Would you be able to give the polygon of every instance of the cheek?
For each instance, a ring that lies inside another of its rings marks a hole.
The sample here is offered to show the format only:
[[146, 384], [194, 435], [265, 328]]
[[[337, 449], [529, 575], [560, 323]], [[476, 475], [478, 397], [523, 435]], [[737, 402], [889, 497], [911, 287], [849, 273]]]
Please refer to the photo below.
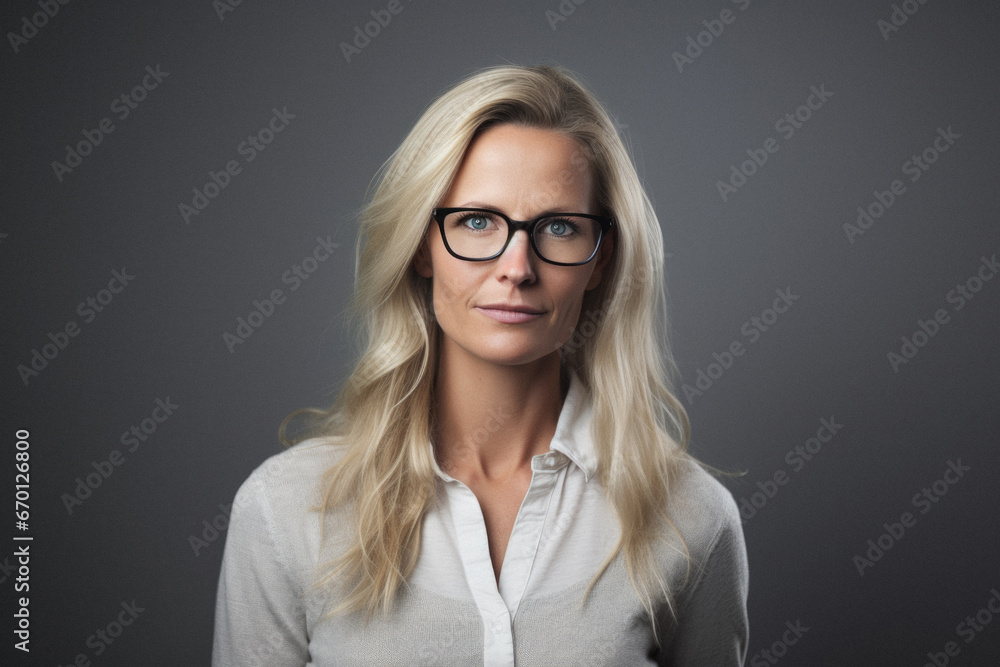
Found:
[[447, 270], [450, 268], [446, 262], [437, 262], [433, 280], [433, 298], [435, 311], [439, 317], [450, 309], [459, 307], [468, 302], [472, 294], [474, 283], [469, 276]]
[[584, 293], [582, 288], [577, 287], [571, 290], [569, 294], [562, 300], [562, 308], [553, 324], [560, 344], [565, 343], [571, 336], [581, 318], [582, 304]]

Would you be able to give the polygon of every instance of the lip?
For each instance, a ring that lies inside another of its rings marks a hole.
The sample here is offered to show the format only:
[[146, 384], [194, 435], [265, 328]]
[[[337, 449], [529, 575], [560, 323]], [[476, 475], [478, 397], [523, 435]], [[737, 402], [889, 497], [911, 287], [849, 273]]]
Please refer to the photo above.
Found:
[[533, 314], [542, 314], [544, 311], [525, 305], [512, 304], [496, 303], [491, 304], [483, 304], [476, 307], [481, 309], [509, 311]]
[[497, 321], [505, 323], [522, 323], [534, 320], [541, 316], [543, 312], [527, 306], [522, 306], [502, 304], [486, 304], [488, 305], [477, 306], [476, 310]]

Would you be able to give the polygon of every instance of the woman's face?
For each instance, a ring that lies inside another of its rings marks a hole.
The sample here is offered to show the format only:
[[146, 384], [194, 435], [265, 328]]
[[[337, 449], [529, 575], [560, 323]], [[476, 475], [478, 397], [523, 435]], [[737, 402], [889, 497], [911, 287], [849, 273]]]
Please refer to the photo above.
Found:
[[[433, 222], [413, 262], [419, 275], [432, 279], [434, 312], [444, 335], [442, 344], [459, 349], [449, 350], [501, 365], [527, 364], [555, 352], [570, 337], [578, 321], [584, 292], [597, 286], [612, 251], [612, 237], [606, 236], [597, 255], [587, 264], [575, 266], [552, 265], [535, 256], [526, 232], [518, 230], [501, 256], [491, 261], [471, 262], [455, 258], [445, 248], [437, 222]], [[450, 189], [438, 206], [494, 209], [516, 220], [531, 220], [547, 212], [596, 213], [592, 170], [577, 141], [558, 131], [503, 124], [486, 129], [471, 143]], [[495, 304], [529, 309], [539, 314], [510, 323], [510, 315], [488, 307]]]

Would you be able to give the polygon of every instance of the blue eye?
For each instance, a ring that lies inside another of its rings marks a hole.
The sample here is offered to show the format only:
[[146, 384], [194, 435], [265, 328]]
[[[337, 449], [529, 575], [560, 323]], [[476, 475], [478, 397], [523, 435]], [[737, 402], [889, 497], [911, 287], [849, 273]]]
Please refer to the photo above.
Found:
[[539, 226], [541, 232], [558, 238], [566, 237], [578, 234], [580, 230], [577, 224], [565, 218], [554, 218], [545, 220]]
[[481, 212], [471, 212], [463, 215], [453, 222], [455, 227], [466, 231], [484, 232], [489, 230], [491, 227], [496, 227], [499, 223], [491, 215]]

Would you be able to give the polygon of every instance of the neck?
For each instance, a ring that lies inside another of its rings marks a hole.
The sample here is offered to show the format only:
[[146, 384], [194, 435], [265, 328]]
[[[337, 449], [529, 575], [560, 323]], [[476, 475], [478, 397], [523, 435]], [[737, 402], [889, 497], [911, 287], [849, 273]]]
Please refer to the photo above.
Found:
[[568, 388], [568, 377], [562, 377], [559, 350], [527, 365], [495, 365], [473, 357], [462, 350], [443, 345], [439, 357], [434, 393], [435, 425], [434, 435], [435, 449], [440, 467], [452, 477], [487, 482], [502, 482], [521, 472], [530, 471], [531, 457], [548, 452]]

